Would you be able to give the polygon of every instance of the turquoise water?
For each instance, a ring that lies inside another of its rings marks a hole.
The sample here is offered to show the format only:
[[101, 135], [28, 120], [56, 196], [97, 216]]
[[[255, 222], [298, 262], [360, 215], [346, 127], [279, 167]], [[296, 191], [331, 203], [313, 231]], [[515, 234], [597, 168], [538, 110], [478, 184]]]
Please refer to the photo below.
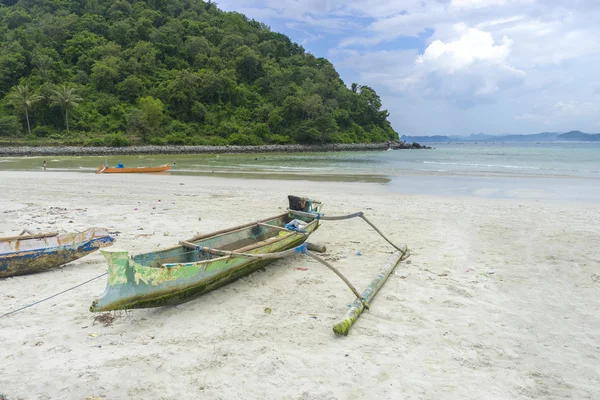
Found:
[[600, 178], [600, 143], [562, 143], [540, 144], [531, 143], [519, 144], [500, 143], [496, 144], [442, 144], [436, 145], [435, 154], [419, 155], [408, 155], [397, 161], [395, 168], [402, 170], [411, 170], [451, 174], [472, 175], [484, 174], [506, 176], [551, 176]]
[[120, 162], [128, 166], [153, 166], [171, 162], [173, 174], [216, 173], [254, 174], [267, 172], [281, 175], [300, 174], [305, 175], [309, 174], [383, 176], [414, 174], [424, 174], [474, 176], [542, 176], [600, 178], [600, 143], [586, 143], [516, 144], [501, 143], [497, 144], [434, 144], [434, 150], [407, 150], [372, 152], [310, 153], [230, 155], [135, 156], [0, 158], [0, 170], [39, 170], [44, 159], [48, 162], [48, 170], [91, 171], [105, 163], [113, 166]]
[[212, 160], [208, 163], [217, 168], [246, 168], [277, 172], [327, 172], [395, 175], [418, 174], [490, 176], [551, 176], [600, 178], [600, 143], [570, 143], [566, 144], [546, 144], [542, 145], [530, 144], [437, 144], [433, 150], [405, 150], [378, 152], [290, 154], [229, 157], [223, 156], [218, 160]]
[[203, 175], [217, 177], [264, 179], [287, 179], [350, 182], [368, 182], [383, 185], [391, 191], [413, 193], [473, 195], [487, 197], [521, 197], [600, 201], [600, 143], [526, 143], [522, 144], [502, 143], [487, 143], [483, 144], [433, 144], [433, 150], [405, 150], [374, 152], [306, 153], [277, 154], [152, 156], [70, 157], [21, 157], [0, 158], [0, 170], [42, 170], [42, 161], [47, 160], [48, 171], [76, 171], [84, 173], [93, 173], [99, 165], [106, 163], [113, 166], [120, 162], [128, 167], [145, 166], [155, 166], [170, 162], [172, 169], [170, 175]]

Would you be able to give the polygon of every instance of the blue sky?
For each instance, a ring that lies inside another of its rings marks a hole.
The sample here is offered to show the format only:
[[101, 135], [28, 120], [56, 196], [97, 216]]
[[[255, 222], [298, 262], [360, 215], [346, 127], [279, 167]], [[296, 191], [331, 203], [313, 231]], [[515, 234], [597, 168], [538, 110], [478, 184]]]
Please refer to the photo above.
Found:
[[221, 9], [240, 12], [269, 25], [274, 31], [283, 32], [315, 55], [329, 58], [348, 86], [353, 82], [373, 87], [381, 97], [394, 128], [402, 135], [464, 135], [481, 132], [492, 134], [513, 133], [561, 132], [575, 129], [595, 133], [600, 130], [600, 0], [429, 0], [224, 0], [217, 3]]

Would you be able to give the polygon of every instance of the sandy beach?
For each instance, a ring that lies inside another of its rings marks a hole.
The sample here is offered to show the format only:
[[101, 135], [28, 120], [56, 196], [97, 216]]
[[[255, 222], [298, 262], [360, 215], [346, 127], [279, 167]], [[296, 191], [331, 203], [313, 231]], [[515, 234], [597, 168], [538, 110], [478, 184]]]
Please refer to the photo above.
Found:
[[[267, 268], [180, 306], [123, 312], [109, 327], [95, 321], [88, 307], [104, 291], [105, 277], [0, 320], [0, 393], [8, 399], [305, 399], [599, 399], [600, 391], [600, 203], [537, 201], [535, 197], [504, 199], [388, 193], [384, 184], [222, 179], [197, 176], [112, 176], [65, 172], [4, 172], [0, 173], [0, 236], [16, 235], [23, 229], [67, 232], [95, 226], [119, 232], [115, 246], [138, 254], [174, 244], [182, 239], [274, 215], [286, 209], [288, 193], [322, 200], [326, 214], [344, 214], [361, 210], [395, 242], [407, 244], [413, 253], [408, 263], [400, 264], [372, 303], [372, 309], [361, 316], [347, 337], [335, 337], [331, 327], [344, 313], [354, 297], [336, 275], [318, 263], [300, 255], [274, 262]], [[328, 246], [327, 258], [362, 291], [389, 257], [393, 249], [359, 219], [341, 222], [325, 222], [310, 241]], [[79, 284], [106, 271], [105, 259], [98, 252], [49, 272], [0, 280], [0, 315]]]

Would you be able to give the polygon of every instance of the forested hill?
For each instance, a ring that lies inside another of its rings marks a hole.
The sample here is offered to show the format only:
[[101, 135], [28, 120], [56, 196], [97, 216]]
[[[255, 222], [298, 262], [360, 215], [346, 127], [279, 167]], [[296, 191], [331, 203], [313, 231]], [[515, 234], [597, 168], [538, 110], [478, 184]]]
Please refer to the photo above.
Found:
[[0, 136], [17, 136], [21, 141], [52, 141], [66, 144], [123, 145], [130, 143], [171, 144], [235, 144], [380, 142], [399, 139], [387, 119], [389, 113], [381, 108], [380, 99], [373, 89], [355, 84], [347, 88], [330, 62], [314, 56], [284, 35], [273, 32], [265, 24], [246, 18], [243, 14], [220, 11], [214, 3], [197, 0], [110, 0], [0, 0]]

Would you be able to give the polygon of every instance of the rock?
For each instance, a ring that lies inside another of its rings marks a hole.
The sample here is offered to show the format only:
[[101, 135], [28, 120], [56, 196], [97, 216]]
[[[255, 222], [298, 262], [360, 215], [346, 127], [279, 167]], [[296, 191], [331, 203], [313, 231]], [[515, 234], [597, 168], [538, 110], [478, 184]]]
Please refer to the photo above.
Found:
[[331, 144], [305, 145], [296, 144], [292, 145], [233, 146], [153, 146], [103, 147], [61, 146], [42, 146], [38, 147], [30, 146], [0, 146], [0, 157], [21, 156], [81, 156], [90, 155], [94, 156], [127, 155], [176, 154], [201, 154], [248, 153], [315, 152], [356, 151], [399, 149], [419, 149], [432, 148], [427, 146], [422, 146], [417, 143], [410, 144], [400, 141], [390, 141], [379, 143]]

